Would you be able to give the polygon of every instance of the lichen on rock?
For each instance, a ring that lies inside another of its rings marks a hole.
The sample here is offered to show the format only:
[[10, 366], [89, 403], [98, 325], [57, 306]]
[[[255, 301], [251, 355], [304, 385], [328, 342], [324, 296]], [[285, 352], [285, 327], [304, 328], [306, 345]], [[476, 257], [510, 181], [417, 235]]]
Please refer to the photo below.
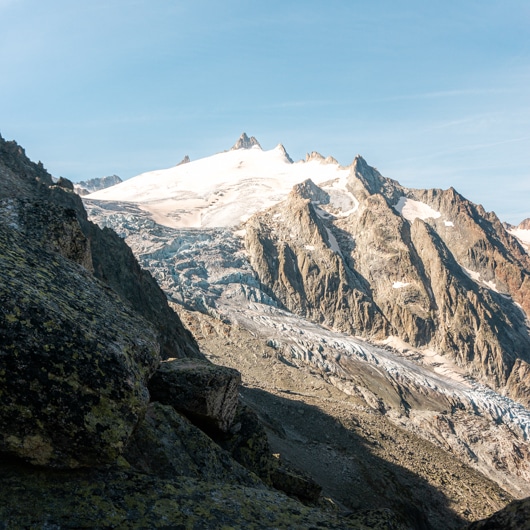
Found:
[[113, 293], [82, 267], [33, 243], [17, 231], [4, 226], [0, 232], [0, 432], [0, 450], [16, 455], [34, 464], [61, 467], [76, 467], [113, 461], [121, 452], [139, 418], [143, 415], [149, 399], [146, 383], [159, 361], [159, 346], [149, 325], [135, 314]]

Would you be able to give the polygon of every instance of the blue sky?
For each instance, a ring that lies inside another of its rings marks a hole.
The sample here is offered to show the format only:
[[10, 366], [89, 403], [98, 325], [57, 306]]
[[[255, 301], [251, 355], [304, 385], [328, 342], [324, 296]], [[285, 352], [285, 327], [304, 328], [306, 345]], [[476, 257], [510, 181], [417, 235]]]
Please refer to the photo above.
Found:
[[526, 0], [403, 0], [399, 1], [313, 0], [254, 1], [174, 0], [0, 0], [0, 134], [21, 144], [32, 159], [42, 161], [51, 174], [77, 180], [113, 174], [128, 178], [144, 171], [173, 166], [187, 154], [194, 160], [229, 148], [243, 131], [256, 136], [265, 150], [281, 142], [295, 161], [314, 149], [348, 165], [358, 153], [387, 176], [409, 187], [454, 187], [466, 197], [497, 213], [502, 220], [517, 223], [530, 215], [530, 3]]

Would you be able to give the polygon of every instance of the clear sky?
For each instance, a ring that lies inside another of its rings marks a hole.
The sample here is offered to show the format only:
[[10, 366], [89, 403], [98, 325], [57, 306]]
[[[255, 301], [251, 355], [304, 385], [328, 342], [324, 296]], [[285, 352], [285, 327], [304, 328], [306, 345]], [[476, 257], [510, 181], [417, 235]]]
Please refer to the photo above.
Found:
[[358, 153], [384, 174], [410, 187], [452, 187], [512, 224], [530, 216], [530, 0], [184, 0], [0, 0], [0, 135], [22, 145], [31, 159], [42, 161], [51, 174], [77, 181], [116, 173], [125, 179], [145, 171], [173, 166], [187, 154], [194, 160], [229, 148], [243, 131], [256, 136], [265, 150], [282, 142], [294, 161], [314, 150], [348, 165]]

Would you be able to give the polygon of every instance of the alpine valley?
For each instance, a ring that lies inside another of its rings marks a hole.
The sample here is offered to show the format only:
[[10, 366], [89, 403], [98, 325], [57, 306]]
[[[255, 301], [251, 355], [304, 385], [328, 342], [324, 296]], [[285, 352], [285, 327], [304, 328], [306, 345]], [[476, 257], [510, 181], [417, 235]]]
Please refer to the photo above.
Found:
[[[132, 359], [113, 369], [94, 359], [90, 348], [75, 358], [113, 376], [101, 383], [114, 401], [112, 386], [124, 401], [130, 392], [133, 405], [119, 403], [119, 431], [95, 429], [98, 444], [79, 444], [55, 452], [56, 441], [28, 436], [31, 412], [16, 433], [3, 429], [0, 450], [39, 467], [35, 471], [4, 466], [3, 476], [29, 475], [16, 492], [34, 488], [33, 472], [44, 482], [45, 468], [90, 468], [95, 482], [104, 483], [106, 511], [124, 509], [117, 499], [126, 474], [130, 499], [156, 477], [159, 500], [148, 508], [150, 516], [167, 504], [174, 512], [149, 520], [145, 527], [196, 528], [408, 528], [417, 529], [530, 528], [530, 230], [530, 219], [511, 227], [452, 189], [409, 189], [384, 176], [358, 155], [347, 168], [315, 151], [295, 163], [282, 145], [264, 151], [256, 139], [243, 134], [231, 149], [193, 162], [187, 156], [176, 167], [148, 172], [120, 183], [117, 176], [81, 186], [82, 190], [98, 189], [80, 199], [69, 181], [53, 182], [44, 168], [29, 161], [17, 144], [2, 141], [1, 228], [24, 257], [2, 250], [5, 263], [40, 262], [34, 290], [27, 288], [9, 311], [3, 309], [3, 338], [22, 333], [36, 302], [46, 297], [39, 286], [45, 267], [58, 268], [65, 260], [75, 261], [71, 291], [83, 287], [78, 301], [56, 300], [51, 307], [88, 304], [87, 336], [122, 334], [125, 338], [113, 339], [114, 356], [124, 343]], [[175, 399], [171, 363], [185, 363], [203, 389], [214, 380], [222, 390], [217, 413], [203, 412], [187, 378]], [[161, 444], [192, 456], [195, 471], [184, 474], [182, 461], [159, 451], [147, 464], [146, 447]], [[112, 527], [105, 518], [93, 527], [137, 528], [130, 517], [141, 509], [135, 499]], [[33, 528], [69, 528], [68, 518], [43, 518]], [[1, 390], [0, 427], [21, 411], [15, 407], [3, 415], [8, 389]], [[73, 368], [62, 357], [54, 372], [57, 381]], [[97, 394], [77, 377], [69, 390]], [[171, 408], [173, 429], [168, 428], [170, 400], [189, 401], [192, 405]], [[40, 333], [56, 333], [55, 318], [47, 318]], [[62, 483], [79, 485], [78, 471], [71, 471]], [[94, 423], [94, 407], [80, 424]], [[49, 234], [66, 225], [68, 237]], [[0, 368], [0, 378], [5, 378], [14, 363]], [[17, 520], [15, 511], [0, 512], [12, 522]], [[185, 488], [170, 481], [185, 474]], [[48, 480], [46, 488], [58, 491], [58, 481]], [[22, 396], [21, 375], [12, 385]], [[20, 346], [0, 350], [4, 358]], [[198, 517], [213, 501], [216, 509]], [[39, 207], [45, 200], [57, 210]], [[39, 245], [47, 257], [39, 262]], [[21, 237], [31, 238], [27, 249]], [[20, 502], [13, 492], [9, 502]]]

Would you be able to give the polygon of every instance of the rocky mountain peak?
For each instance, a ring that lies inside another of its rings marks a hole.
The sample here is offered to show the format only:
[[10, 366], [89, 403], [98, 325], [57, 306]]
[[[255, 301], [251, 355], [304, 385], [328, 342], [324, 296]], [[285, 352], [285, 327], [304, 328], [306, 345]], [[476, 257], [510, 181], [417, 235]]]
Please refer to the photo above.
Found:
[[328, 164], [337, 164], [338, 166], [338, 162], [334, 157], [330, 156], [324, 157], [323, 155], [316, 151], [312, 151], [311, 153], [307, 153], [306, 156], [305, 161], [307, 162], [316, 160], [317, 161]]
[[185, 164], [190, 163], [190, 157], [187, 155], [183, 156], [185, 157], [176, 165], [179, 166]]
[[231, 150], [245, 149], [249, 149], [255, 146], [259, 147], [261, 150], [261, 146], [256, 138], [252, 136], [249, 138], [247, 134], [244, 131], [241, 136], [233, 146]]
[[312, 151], [311, 153], [306, 153], [306, 156], [305, 161], [307, 162], [313, 160], [314, 160], [324, 161], [326, 159], [320, 153], [316, 151]]
[[530, 230], [530, 218], [528, 218], [524, 220], [517, 226], [518, 229], [523, 230]]
[[370, 194], [381, 194], [391, 203], [395, 203], [399, 198], [405, 194], [404, 188], [395, 180], [382, 176], [376, 168], [369, 165], [362, 156], [357, 155], [354, 160], [351, 167], [351, 172], [362, 185], [364, 187], [363, 194], [366, 190]]
[[254, 136], [248, 137], [247, 133], [243, 133], [229, 151], [235, 151], [238, 149], [250, 149], [255, 146], [259, 147], [261, 150], [261, 146]]
[[293, 160], [288, 153], [283, 145], [284, 144], [278, 144], [277, 148], [284, 156], [290, 163], [293, 163]]

